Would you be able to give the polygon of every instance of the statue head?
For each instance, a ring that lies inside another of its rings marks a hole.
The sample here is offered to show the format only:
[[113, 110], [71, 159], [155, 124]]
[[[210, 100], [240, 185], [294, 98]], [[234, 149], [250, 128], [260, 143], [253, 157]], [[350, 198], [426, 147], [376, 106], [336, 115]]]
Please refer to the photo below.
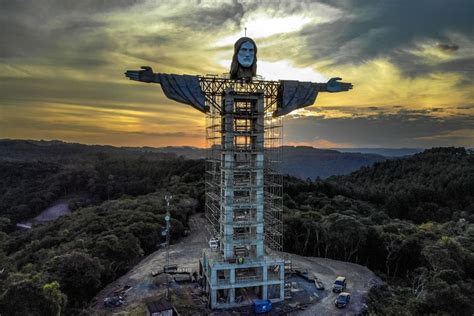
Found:
[[230, 79], [250, 79], [256, 75], [257, 61], [257, 47], [254, 41], [250, 38], [246, 37], [241, 37], [234, 45], [234, 53], [231, 66], [230, 73]]

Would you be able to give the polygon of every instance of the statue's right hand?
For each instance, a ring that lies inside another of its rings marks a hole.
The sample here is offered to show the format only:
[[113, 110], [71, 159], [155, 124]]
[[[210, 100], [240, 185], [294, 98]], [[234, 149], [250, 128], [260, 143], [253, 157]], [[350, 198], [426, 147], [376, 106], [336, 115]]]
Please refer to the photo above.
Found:
[[152, 68], [148, 66], [142, 66], [141, 69], [143, 70], [128, 70], [125, 72], [125, 76], [131, 80], [133, 80], [143, 82], [154, 82], [154, 74]]

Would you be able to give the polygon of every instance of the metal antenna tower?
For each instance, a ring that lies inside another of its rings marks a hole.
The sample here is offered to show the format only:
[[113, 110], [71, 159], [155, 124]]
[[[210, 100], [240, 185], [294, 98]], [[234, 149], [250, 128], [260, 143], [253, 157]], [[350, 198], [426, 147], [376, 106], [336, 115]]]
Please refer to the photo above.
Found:
[[[166, 265], [164, 271], [166, 274], [169, 270], [170, 263], [169, 256], [170, 234], [170, 221], [171, 219], [169, 209], [170, 202], [172, 199], [172, 195], [166, 192], [165, 196], [166, 204], [167, 202], [166, 209], [166, 214], [165, 218], [166, 224]], [[168, 275], [167, 278], [167, 298], [169, 301], [170, 297], [169, 288], [169, 284]]]

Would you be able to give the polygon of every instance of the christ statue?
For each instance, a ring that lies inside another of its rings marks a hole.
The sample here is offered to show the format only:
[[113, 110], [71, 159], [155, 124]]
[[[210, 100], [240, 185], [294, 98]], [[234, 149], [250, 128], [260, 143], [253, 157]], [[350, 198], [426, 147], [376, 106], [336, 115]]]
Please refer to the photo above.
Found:
[[[202, 89], [202, 82], [206, 77], [190, 75], [180, 75], [174, 74], [154, 73], [151, 67], [142, 65], [141, 70], [132, 70], [126, 71], [125, 76], [132, 80], [149, 83], [159, 83], [167, 97], [178, 102], [190, 105], [202, 112], [205, 113], [210, 109], [206, 104], [206, 95]], [[320, 83], [306, 82], [291, 80], [282, 80], [278, 81], [279, 85], [278, 108], [274, 111], [273, 116], [281, 116], [289, 113], [297, 109], [313, 105], [319, 92], [343, 92], [352, 89], [353, 85], [350, 83], [341, 82], [339, 77], [335, 77], [330, 79], [327, 83]], [[257, 76], [257, 47], [254, 41], [250, 38], [246, 37], [242, 37], [234, 44], [234, 53], [229, 74], [225, 81], [229, 84], [237, 82], [244, 84], [249, 84], [268, 81], [259, 80]]]

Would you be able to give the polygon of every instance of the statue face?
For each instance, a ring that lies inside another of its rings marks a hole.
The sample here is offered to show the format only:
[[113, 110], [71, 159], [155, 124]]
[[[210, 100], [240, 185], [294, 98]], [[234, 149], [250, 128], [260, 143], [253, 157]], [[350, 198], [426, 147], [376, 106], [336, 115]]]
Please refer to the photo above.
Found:
[[241, 66], [246, 68], [251, 67], [254, 61], [255, 50], [254, 46], [251, 42], [247, 41], [241, 45], [237, 55], [238, 61]]

